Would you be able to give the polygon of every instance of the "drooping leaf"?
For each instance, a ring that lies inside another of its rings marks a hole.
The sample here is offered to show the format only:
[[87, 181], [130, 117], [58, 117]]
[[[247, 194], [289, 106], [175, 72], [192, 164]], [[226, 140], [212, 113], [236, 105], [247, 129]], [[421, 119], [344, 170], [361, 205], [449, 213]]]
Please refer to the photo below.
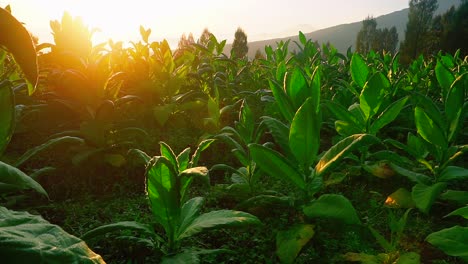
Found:
[[438, 181], [448, 182], [454, 180], [458, 180], [462, 181], [468, 179], [468, 169], [462, 168], [463, 167], [451, 166], [447, 166], [440, 174], [439, 178], [438, 176]]
[[307, 224], [299, 224], [294, 226], [288, 230], [284, 231], [278, 231], [276, 238], [276, 253], [282, 263], [293, 263], [297, 256], [304, 246], [308, 243], [315, 233], [313, 225]]
[[443, 148], [446, 148], [447, 142], [445, 134], [443, 129], [436, 124], [426, 113], [422, 108], [416, 106], [415, 111], [415, 120], [418, 133], [426, 141]]
[[0, 253], [3, 263], [82, 263], [86, 264], [97, 263], [105, 263], [103, 259], [89, 248], [86, 243], [78, 238], [67, 233], [58, 226], [49, 223], [39, 216], [32, 215], [26, 212], [20, 212], [12, 211], [0, 206]]
[[361, 88], [363, 88], [367, 80], [369, 74], [369, 70], [367, 65], [364, 61], [362, 57], [358, 53], [354, 53], [351, 59], [351, 75], [354, 82]]
[[432, 179], [429, 177], [423, 174], [414, 172], [401, 167], [391, 163], [390, 166], [394, 171], [403, 176], [407, 177], [407, 178], [415, 183], [419, 183], [428, 185], [431, 184]]
[[452, 216], [460, 216], [466, 219], [468, 219], [468, 206], [467, 206], [460, 208], [456, 210], [445, 216], [445, 217]]
[[178, 238], [180, 239], [192, 236], [204, 230], [219, 228], [223, 227], [239, 227], [248, 225], [259, 224], [261, 223], [258, 218], [250, 214], [243, 212], [239, 211], [227, 210], [220, 210], [216, 211], [212, 211], [201, 215], [196, 218], [179, 234]]
[[305, 206], [303, 209], [304, 214], [309, 217], [312, 218], [320, 217], [321, 218], [337, 220], [347, 224], [360, 224], [361, 222], [358, 216], [356, 211], [348, 199], [341, 195], [330, 194], [326, 194], [321, 196], [316, 200]]
[[417, 208], [421, 210], [422, 212], [427, 214], [431, 208], [435, 201], [441, 193], [447, 186], [447, 183], [441, 182], [433, 185], [429, 186], [422, 184], [417, 184], [413, 187], [412, 192], [412, 198], [415, 203]]
[[4, 163], [0, 161], [0, 193], [4, 193], [22, 190], [28, 189], [32, 189], [45, 196], [48, 197], [47, 193], [40, 184], [20, 170], [8, 164]]
[[64, 136], [65, 137], [56, 138], [48, 140], [48, 141], [43, 144], [33, 148], [29, 150], [20, 157], [14, 164], [15, 167], [19, 167], [27, 161], [32, 157], [45, 150], [55, 146], [57, 145], [66, 144], [84, 144], [84, 140], [83, 139], [78, 137]]
[[377, 118], [375, 122], [371, 125], [369, 133], [374, 135], [382, 128], [387, 125], [391, 122], [395, 120], [395, 119], [399, 114], [409, 98], [410, 97], [406, 97], [394, 102], [383, 111]]
[[332, 168], [352, 151], [357, 148], [379, 142], [379, 140], [374, 136], [367, 134], [357, 134], [348, 137], [340, 141], [333, 146], [324, 154], [315, 167], [315, 171], [318, 176], [322, 175]]
[[280, 180], [287, 180], [294, 184], [299, 188], [303, 190], [306, 188], [305, 181], [301, 173], [282, 155], [276, 151], [258, 144], [250, 144], [249, 147], [252, 159], [256, 162], [259, 168], [264, 171], [271, 176], [276, 178]]
[[15, 122], [15, 105], [14, 94], [9, 82], [7, 81], [0, 82], [0, 157], [10, 141], [14, 130]]
[[367, 120], [377, 114], [381, 106], [384, 97], [385, 91], [390, 85], [388, 79], [380, 72], [373, 75], [365, 85], [359, 97], [360, 107], [364, 114], [366, 119]]
[[147, 154], [141, 150], [137, 149], [131, 149], [127, 152], [127, 156], [134, 157], [136, 161], [135, 162], [140, 165], [140, 164], [144, 166], [151, 160], [151, 157]]
[[6, 10], [0, 7], [0, 32], [3, 32], [0, 36], [0, 46], [6, 47], [12, 54], [28, 80], [33, 86], [28, 88], [29, 95], [33, 93], [38, 80], [38, 68], [36, 50], [31, 37], [29, 33], [19, 21]]
[[426, 239], [429, 243], [440, 249], [448, 255], [458, 257], [468, 262], [468, 227], [455, 226], [450, 228], [444, 229], [433, 233], [429, 235]]
[[314, 102], [312, 98], [308, 98], [304, 103], [297, 111], [292, 121], [289, 133], [289, 146], [299, 163], [305, 171], [313, 164], [317, 156], [320, 145], [321, 112], [315, 112]]
[[143, 224], [133, 221], [121, 221], [123, 222], [118, 222], [106, 225], [100, 226], [87, 232], [81, 236], [82, 239], [88, 241], [95, 238], [102, 237], [109, 233], [116, 232], [120, 232], [124, 230], [129, 230], [134, 231], [145, 234], [152, 235], [156, 235], [152, 227], [148, 225]]
[[460, 191], [452, 190], [448, 190], [443, 193], [440, 196], [441, 199], [444, 200], [459, 204], [460, 205], [464, 205], [468, 204], [468, 191]]
[[195, 167], [187, 169], [181, 172], [180, 173], [178, 177], [179, 177], [179, 184], [180, 198], [182, 202], [185, 202], [186, 194], [188, 189], [194, 178], [197, 178], [202, 179], [209, 187], [208, 169], [205, 167], [200, 167]]

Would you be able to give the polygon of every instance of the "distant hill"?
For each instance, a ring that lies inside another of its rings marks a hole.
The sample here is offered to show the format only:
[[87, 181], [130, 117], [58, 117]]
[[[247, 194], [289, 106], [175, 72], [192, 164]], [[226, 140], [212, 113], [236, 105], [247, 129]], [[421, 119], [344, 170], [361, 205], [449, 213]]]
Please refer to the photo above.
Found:
[[[308, 39], [311, 39], [320, 43], [325, 43], [329, 42], [335, 46], [340, 52], [346, 52], [347, 49], [354, 46], [357, 34], [361, 28], [362, 24], [362, 21], [352, 23], [339, 25], [315, 31], [308, 33], [304, 33]], [[393, 12], [382, 16], [376, 17], [378, 28], [392, 27], [395, 26], [399, 35], [399, 41], [403, 41], [408, 17], [409, 7], [402, 10]], [[253, 58], [257, 50], [264, 52], [264, 48], [267, 44], [274, 48], [276, 47], [276, 43], [282, 40], [285, 41], [291, 38], [290, 51], [295, 50], [296, 45], [292, 41], [298, 41], [298, 35], [288, 37], [257, 41], [248, 43], [249, 49], [248, 57]], [[461, 0], [439, 0], [439, 7], [435, 14], [443, 13], [456, 4], [457, 7], [461, 2]], [[232, 46], [228, 44], [225, 48], [225, 53], [229, 54]]]

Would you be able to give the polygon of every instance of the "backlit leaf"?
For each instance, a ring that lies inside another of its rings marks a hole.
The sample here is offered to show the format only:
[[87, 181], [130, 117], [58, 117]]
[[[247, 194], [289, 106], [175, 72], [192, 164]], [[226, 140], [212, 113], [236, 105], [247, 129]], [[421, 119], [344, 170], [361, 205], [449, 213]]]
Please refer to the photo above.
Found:
[[362, 57], [358, 53], [354, 53], [352, 58], [351, 59], [351, 75], [353, 80], [359, 87], [363, 88], [367, 80], [369, 74], [369, 70], [367, 65], [364, 61]]
[[322, 218], [335, 220], [340, 221], [347, 224], [360, 224], [361, 222], [358, 217], [356, 211], [348, 199], [341, 195], [330, 194], [326, 194], [321, 196], [316, 200], [305, 206], [303, 209], [305, 215], [311, 218], [315, 218], [318, 217]]
[[288, 230], [284, 231], [278, 231], [276, 238], [276, 242], [277, 248], [276, 253], [280, 259], [281, 263], [293, 263], [297, 256], [304, 246], [308, 243], [315, 233], [313, 225], [304, 224], [300, 224], [294, 226]]

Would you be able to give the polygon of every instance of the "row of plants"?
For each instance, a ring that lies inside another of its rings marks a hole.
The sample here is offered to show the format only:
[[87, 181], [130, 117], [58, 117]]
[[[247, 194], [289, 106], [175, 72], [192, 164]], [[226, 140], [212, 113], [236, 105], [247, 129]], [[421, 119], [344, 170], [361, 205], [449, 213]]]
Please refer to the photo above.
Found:
[[[321, 263], [426, 263], [433, 260], [420, 249], [428, 243], [446, 253], [445, 263], [460, 263], [468, 259], [468, 229], [466, 225], [468, 202], [466, 161], [468, 61], [457, 54], [438, 53], [434, 58], [419, 58], [406, 67], [399, 65], [399, 54], [380, 53], [358, 54], [351, 51], [341, 55], [331, 44], [320, 46], [299, 33], [298, 52], [289, 52], [287, 42], [278, 43], [277, 48], [265, 47], [265, 58], [252, 60], [231, 58], [222, 53], [226, 41], [219, 42], [213, 34], [206, 43], [197, 43], [173, 52], [167, 42], [149, 42], [150, 29], [140, 28], [141, 40], [126, 48], [121, 41], [92, 45], [92, 32], [77, 18], [65, 14], [61, 21], [51, 21], [54, 43], [34, 44], [29, 34], [7, 9], [1, 9], [2, 28], [1, 43], [10, 53], [2, 51], [0, 97], [1, 116], [0, 149], [3, 153], [0, 169], [2, 212], [0, 252], [9, 262], [37, 262], [104, 263], [103, 259], [87, 247], [106, 241], [123, 241], [132, 248], [145, 248], [115, 260], [109, 250], [101, 251], [116, 262], [190, 263], [228, 261], [222, 257], [243, 249], [211, 249], [201, 246], [202, 230], [244, 227], [243, 232], [268, 229], [275, 242], [269, 250], [275, 254], [260, 261], [270, 263], [316, 262]], [[105, 192], [115, 192], [115, 186], [120, 186], [123, 192], [139, 192], [148, 200], [148, 221], [109, 222], [102, 226], [90, 225], [86, 232], [72, 235], [38, 216], [26, 213], [25, 209], [41, 210], [43, 203], [31, 189], [48, 199], [66, 201], [84, 193], [98, 196]], [[339, 252], [317, 252], [315, 241], [334, 233], [333, 229], [352, 231], [359, 241], [376, 241], [381, 248], [342, 245]], [[378, 215], [367, 212], [368, 201], [353, 197], [356, 186], [366, 186], [366, 191], [383, 197], [373, 209], [388, 216], [388, 221], [376, 222]], [[422, 218], [429, 227], [411, 226], [426, 233], [409, 236], [404, 228], [416, 218]], [[403, 242], [418, 238], [417, 246], [408, 246]], [[249, 262], [239, 256], [232, 263]], [[191, 157], [189, 145], [196, 150]]]

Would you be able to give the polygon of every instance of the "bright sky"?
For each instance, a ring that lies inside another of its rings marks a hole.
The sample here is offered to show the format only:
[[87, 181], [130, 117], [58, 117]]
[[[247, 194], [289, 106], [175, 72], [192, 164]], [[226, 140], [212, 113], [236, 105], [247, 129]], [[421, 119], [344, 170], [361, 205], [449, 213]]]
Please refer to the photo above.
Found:
[[95, 35], [94, 42], [101, 42], [111, 38], [116, 41], [139, 41], [139, 25], [152, 29], [151, 40], [159, 40], [166, 39], [174, 46], [182, 34], [192, 32], [196, 40], [206, 26], [219, 39], [227, 39], [232, 42], [235, 30], [239, 27], [243, 28], [250, 41], [295, 35], [300, 31], [307, 32], [340, 24], [361, 21], [370, 14], [375, 17], [408, 7], [409, 0], [268, 0], [233, 0], [229, 1], [215, 0], [182, 0], [176, 1], [144, 0], [112, 0], [0, 0], [0, 7], [11, 5], [13, 14], [35, 35], [39, 37], [39, 42], [52, 42], [52, 37], [49, 24], [50, 20], [60, 20], [64, 11], [69, 11], [72, 16], [81, 16], [86, 24], [92, 28], [97, 27], [102, 31]]

